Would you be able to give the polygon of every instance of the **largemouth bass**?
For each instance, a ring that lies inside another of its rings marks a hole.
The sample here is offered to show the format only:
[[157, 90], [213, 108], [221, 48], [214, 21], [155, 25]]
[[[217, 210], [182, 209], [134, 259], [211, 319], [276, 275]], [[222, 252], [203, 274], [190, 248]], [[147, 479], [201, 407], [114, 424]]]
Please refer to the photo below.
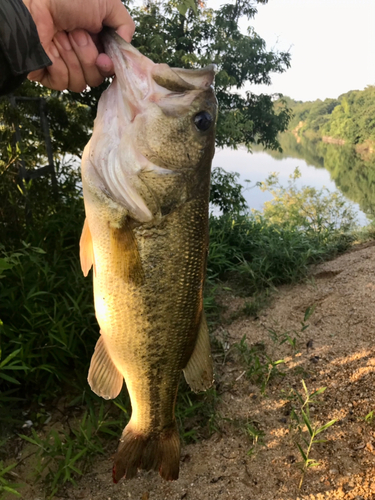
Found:
[[208, 332], [203, 310], [203, 291], [208, 245], [208, 210], [211, 160], [213, 156], [217, 104], [213, 89], [214, 66], [198, 70], [174, 69], [165, 64], [156, 64], [114, 33], [104, 35], [105, 50], [114, 62], [116, 77], [100, 99], [92, 136], [84, 151], [82, 162], [82, 178], [86, 218], [80, 243], [81, 266], [85, 276], [93, 266], [95, 310], [101, 333], [92, 358], [88, 378], [92, 391], [106, 399], [116, 398], [125, 381], [132, 405], [131, 419], [123, 432], [114, 461], [113, 477], [116, 483], [121, 477], [133, 478], [139, 469], [156, 470], [167, 480], [177, 479], [179, 474], [180, 442], [174, 414], [175, 403], [181, 371], [194, 391], [205, 390], [212, 384], [213, 374]]

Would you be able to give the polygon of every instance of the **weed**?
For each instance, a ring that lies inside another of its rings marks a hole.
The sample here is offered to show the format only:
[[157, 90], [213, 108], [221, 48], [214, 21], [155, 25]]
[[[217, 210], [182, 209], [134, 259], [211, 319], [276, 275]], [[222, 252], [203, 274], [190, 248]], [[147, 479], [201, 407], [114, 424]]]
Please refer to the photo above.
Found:
[[299, 404], [299, 408], [293, 407], [291, 414], [291, 416], [295, 423], [299, 438], [302, 440], [302, 446], [298, 441], [296, 444], [302, 459], [298, 464], [302, 473], [299, 485], [301, 489], [305, 475], [308, 469], [318, 466], [319, 462], [314, 459], [310, 458], [310, 454], [314, 445], [326, 442], [326, 439], [315, 439], [318, 435], [324, 432], [336, 422], [336, 418], [321, 426], [320, 426], [315, 422], [313, 422], [310, 414], [310, 403], [318, 404], [317, 397], [325, 392], [326, 387], [321, 388], [310, 394], [303, 379], [302, 383], [305, 394], [303, 398], [295, 389], [294, 394]]
[[301, 335], [310, 325], [306, 323], [315, 311], [315, 305], [314, 305], [305, 309], [304, 318], [301, 322], [301, 326], [300, 330], [293, 330], [280, 333], [274, 328], [269, 328], [268, 332], [272, 341], [280, 345], [287, 343], [290, 345], [293, 354], [296, 354], [298, 351], [298, 339], [300, 339]]
[[22, 496], [17, 489], [23, 485], [16, 483], [12, 483], [8, 478], [9, 474], [18, 464], [14, 463], [5, 467], [2, 461], [0, 461], [0, 500], [7, 494], [12, 494], [18, 497]]
[[266, 353], [265, 345], [262, 342], [249, 347], [246, 340], [246, 335], [244, 335], [239, 344], [235, 344], [235, 346], [241, 354], [241, 357], [246, 366], [246, 376], [251, 380], [260, 385], [262, 394], [264, 393], [268, 384], [273, 377], [285, 375], [278, 368], [280, 364], [284, 363], [284, 360], [272, 360]]
[[364, 418], [365, 422], [368, 424], [372, 424], [374, 420], [375, 415], [374, 414], [374, 410], [371, 410]]
[[105, 449], [103, 435], [113, 439], [118, 437], [118, 428], [123, 425], [123, 419], [113, 420], [109, 418], [110, 411], [105, 409], [105, 405], [102, 401], [98, 410], [92, 405], [84, 414], [80, 422], [74, 421], [73, 425], [67, 424], [68, 429], [59, 431], [52, 429], [45, 438], [40, 437], [35, 429], [31, 429], [31, 436], [19, 435], [26, 441], [37, 447], [36, 455], [38, 459], [38, 464], [36, 470], [36, 480], [43, 479], [48, 489], [49, 496], [53, 497], [61, 485], [68, 483], [76, 484], [76, 479], [86, 471], [93, 456], [105, 453]]
[[251, 447], [247, 454], [250, 456], [254, 455], [258, 446], [265, 446], [264, 442], [264, 438], [265, 434], [263, 430], [260, 429], [260, 423], [254, 420], [249, 420], [245, 426], [245, 430], [247, 435], [251, 442]]
[[204, 393], [198, 394], [192, 393], [184, 380], [180, 385], [180, 389], [178, 394], [176, 408], [176, 418], [179, 425], [181, 438], [183, 442], [188, 443], [196, 442], [203, 437], [208, 437], [219, 430], [219, 421], [221, 417], [217, 413], [216, 408], [219, 397], [214, 387], [211, 388]]

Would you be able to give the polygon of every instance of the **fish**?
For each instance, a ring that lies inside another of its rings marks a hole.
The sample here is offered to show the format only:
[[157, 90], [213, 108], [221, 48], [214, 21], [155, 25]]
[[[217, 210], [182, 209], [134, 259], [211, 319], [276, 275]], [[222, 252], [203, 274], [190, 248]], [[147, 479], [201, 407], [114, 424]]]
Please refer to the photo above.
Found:
[[94, 306], [100, 333], [89, 368], [88, 381], [93, 392], [105, 399], [113, 399], [119, 395], [125, 381], [132, 408], [131, 417], [123, 432], [114, 458], [113, 481], [133, 478], [140, 469], [157, 471], [166, 481], [179, 479], [180, 439], [175, 417], [176, 396], [182, 371], [193, 392], [205, 390], [213, 384], [213, 368], [208, 329], [203, 307], [203, 294], [208, 248], [209, 195], [211, 162], [214, 154], [217, 102], [213, 88], [215, 69], [213, 65], [200, 69], [181, 69], [154, 63], [113, 31], [107, 32], [103, 36], [106, 52], [114, 62], [115, 78], [101, 96], [91, 138], [84, 150], [81, 165], [83, 194], [86, 217], [80, 241], [80, 256], [82, 271], [86, 277], [93, 267]]

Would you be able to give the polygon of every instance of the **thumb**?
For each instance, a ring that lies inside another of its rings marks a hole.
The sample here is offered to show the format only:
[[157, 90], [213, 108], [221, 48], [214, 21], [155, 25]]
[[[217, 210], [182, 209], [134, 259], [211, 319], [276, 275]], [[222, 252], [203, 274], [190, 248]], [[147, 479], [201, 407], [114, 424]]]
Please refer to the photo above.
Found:
[[103, 20], [103, 24], [113, 28], [117, 31], [120, 36], [130, 43], [135, 30], [135, 24], [127, 10], [120, 0], [109, 0], [107, 3], [107, 11], [104, 19]]

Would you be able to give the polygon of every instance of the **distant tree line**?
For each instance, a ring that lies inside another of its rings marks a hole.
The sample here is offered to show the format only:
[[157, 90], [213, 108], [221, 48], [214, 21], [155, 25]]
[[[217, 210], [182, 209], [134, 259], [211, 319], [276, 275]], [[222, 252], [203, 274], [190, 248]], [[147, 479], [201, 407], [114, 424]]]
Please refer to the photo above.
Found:
[[368, 86], [363, 91], [353, 90], [341, 95], [336, 99], [317, 100], [312, 102], [307, 102], [295, 101], [289, 98], [284, 98], [288, 105], [292, 110], [293, 116], [289, 124], [289, 130], [295, 130], [298, 135], [306, 137], [310, 139], [319, 139], [324, 136], [328, 136], [336, 139], [341, 139], [350, 144], [361, 144], [367, 141], [375, 142], [375, 86]]

